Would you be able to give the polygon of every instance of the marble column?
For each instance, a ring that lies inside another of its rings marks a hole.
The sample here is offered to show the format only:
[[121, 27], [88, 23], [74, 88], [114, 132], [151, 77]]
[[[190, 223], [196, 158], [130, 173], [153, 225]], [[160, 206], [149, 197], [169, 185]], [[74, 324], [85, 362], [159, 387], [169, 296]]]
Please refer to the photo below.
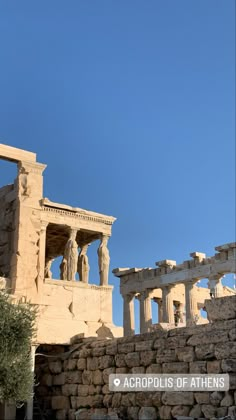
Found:
[[158, 308], [158, 323], [162, 323], [163, 321], [163, 310], [162, 299], [160, 298], [155, 298], [157, 297], [153, 298], [153, 300], [156, 304], [157, 302]]
[[198, 317], [198, 313], [197, 302], [195, 296], [195, 287], [196, 281], [190, 281], [185, 283], [185, 296], [186, 316], [186, 325], [188, 326], [192, 325], [196, 323]]
[[168, 285], [162, 287], [162, 295], [163, 315], [163, 323], [169, 323], [174, 324], [174, 318], [173, 301], [172, 297], [171, 290], [173, 286]]
[[[78, 259], [78, 245], [76, 241], [77, 229], [71, 228], [70, 229], [70, 235], [65, 248], [63, 260], [66, 266], [64, 270], [67, 275], [66, 278], [67, 281], [75, 281], [75, 276], [77, 271]], [[62, 267], [61, 270], [63, 271]]]
[[211, 297], [217, 298], [223, 296], [223, 286], [221, 281], [223, 276], [219, 274], [218, 276], [217, 274], [215, 275], [209, 276], [209, 279], [208, 286], [210, 290]]
[[104, 286], [108, 285], [109, 268], [110, 262], [109, 250], [108, 249], [107, 244], [109, 237], [108, 235], [103, 235], [101, 239], [101, 242], [99, 247], [97, 251], [98, 257], [99, 272], [100, 278], [100, 286]]
[[134, 308], [134, 295], [132, 294], [126, 294], [124, 295], [123, 296], [123, 322], [124, 332], [124, 336], [130, 336], [135, 334], [135, 327]]
[[152, 323], [152, 319], [151, 302], [150, 293], [148, 290], [144, 290], [146, 291], [141, 292], [139, 297], [140, 305], [140, 333], [144, 333], [150, 331], [150, 330]]
[[[27, 401], [26, 412], [26, 420], [33, 420], [33, 395], [34, 393], [32, 388], [32, 397]], [[37, 347], [38, 346], [32, 346], [31, 349], [31, 356], [32, 362], [31, 367], [33, 373], [35, 369], [35, 355]]]

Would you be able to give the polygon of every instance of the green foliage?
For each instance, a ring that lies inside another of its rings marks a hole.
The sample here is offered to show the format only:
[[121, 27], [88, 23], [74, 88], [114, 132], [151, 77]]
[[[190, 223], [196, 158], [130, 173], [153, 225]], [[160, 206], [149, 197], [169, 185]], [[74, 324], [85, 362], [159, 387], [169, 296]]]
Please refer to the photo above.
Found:
[[31, 397], [34, 378], [31, 366], [32, 364], [30, 351], [32, 338], [34, 336], [35, 330], [36, 308], [28, 303], [19, 302], [17, 303], [11, 303], [9, 295], [5, 292], [0, 291], [0, 401], [25, 401]]

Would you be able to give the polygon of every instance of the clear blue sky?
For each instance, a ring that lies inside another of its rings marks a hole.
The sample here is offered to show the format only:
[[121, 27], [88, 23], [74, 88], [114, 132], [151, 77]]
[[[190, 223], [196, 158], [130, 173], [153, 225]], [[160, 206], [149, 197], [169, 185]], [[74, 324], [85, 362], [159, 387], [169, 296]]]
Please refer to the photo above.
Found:
[[[122, 266], [154, 266], [156, 261], [162, 259], [174, 259], [179, 262], [188, 259], [190, 251], [198, 251], [213, 255], [214, 246], [235, 240], [235, 46], [234, 42], [235, 20], [235, 2], [231, 0], [143, 0], [113, 1], [109, 0], [31, 1], [5, 1], [0, 2], [0, 142], [37, 152], [39, 161], [49, 165], [45, 173], [44, 195], [52, 200], [112, 215], [117, 217], [110, 242], [111, 268]], [[114, 321], [119, 325], [122, 321], [122, 303], [117, 285], [114, 294]], [[13, 180], [12, 165], [0, 162], [0, 186]], [[98, 282], [95, 243], [89, 251], [91, 263], [91, 282]], [[109, 283], [118, 285], [118, 280], [111, 275]]]

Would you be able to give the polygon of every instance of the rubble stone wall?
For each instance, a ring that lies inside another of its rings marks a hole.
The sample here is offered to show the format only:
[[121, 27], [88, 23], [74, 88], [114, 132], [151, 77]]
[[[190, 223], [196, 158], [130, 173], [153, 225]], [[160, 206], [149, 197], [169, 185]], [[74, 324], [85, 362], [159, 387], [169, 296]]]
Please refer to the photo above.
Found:
[[12, 254], [12, 250], [13, 234], [15, 229], [14, 222], [15, 205], [16, 195], [14, 188], [14, 185], [8, 185], [0, 188], [0, 276], [4, 277], [8, 277], [10, 273], [10, 263]]
[[[36, 366], [37, 380], [39, 384], [36, 388], [36, 393], [41, 402], [47, 407], [53, 410], [58, 420], [115, 418], [128, 419], [172, 419], [178, 416], [189, 416], [193, 418], [219, 418], [229, 415], [233, 419], [236, 415], [236, 321], [235, 316], [236, 296], [217, 299], [216, 311], [221, 303], [222, 310], [219, 319], [207, 324], [190, 327], [172, 329], [167, 331], [161, 328], [155, 332], [109, 340], [91, 338], [79, 339], [68, 348], [64, 347], [58, 348], [59, 356], [55, 358], [36, 357]], [[228, 373], [230, 377], [230, 390], [226, 392], [143, 392], [115, 393], [109, 391], [108, 379], [110, 373], [161, 373], [176, 374], [195, 373], [208, 374]], [[41, 347], [40, 352], [51, 354], [55, 354], [55, 348], [45, 348]], [[214, 312], [214, 303], [210, 302], [211, 317]], [[223, 311], [226, 306], [231, 309]], [[66, 352], [65, 357], [60, 353]], [[74, 417], [77, 410], [78, 415]]]

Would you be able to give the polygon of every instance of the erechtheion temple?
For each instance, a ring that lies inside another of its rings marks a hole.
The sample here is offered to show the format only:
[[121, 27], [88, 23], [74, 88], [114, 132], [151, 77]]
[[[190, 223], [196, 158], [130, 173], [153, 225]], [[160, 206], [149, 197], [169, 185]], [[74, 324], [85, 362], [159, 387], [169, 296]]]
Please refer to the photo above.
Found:
[[[151, 298], [158, 304], [158, 319], [159, 323], [179, 324], [181, 326], [201, 323], [205, 321], [200, 312], [205, 306], [204, 302], [211, 297], [221, 297], [235, 294], [234, 290], [226, 286], [222, 286], [222, 279], [226, 273], [235, 273], [236, 242], [215, 247], [217, 253], [211, 257], [206, 257], [205, 253], [194, 252], [189, 255], [193, 258], [177, 265], [175, 260], [164, 260], [156, 262], [157, 268], [118, 268], [113, 270], [113, 273], [120, 278], [120, 291], [123, 297], [123, 309], [124, 335], [133, 335], [135, 330], [134, 313], [134, 298], [138, 299], [140, 303], [140, 334], [153, 330], [151, 307]], [[208, 289], [203, 287], [198, 287], [197, 284], [200, 280], [208, 278]]]
[[[82, 333], [86, 336], [102, 335], [105, 327], [105, 331], [110, 331], [112, 336], [122, 336], [122, 328], [115, 327], [112, 322], [112, 291], [113, 287], [108, 284], [108, 278], [110, 257], [107, 244], [115, 218], [101, 214], [52, 202], [43, 197], [43, 173], [47, 165], [36, 162], [36, 154], [0, 144], [0, 159], [16, 162], [18, 169], [18, 174], [14, 184], [5, 186], [0, 189], [0, 278], [1, 286], [10, 289], [13, 296], [18, 299], [22, 298], [39, 305], [39, 313], [37, 329], [37, 343], [69, 343], [71, 338], [78, 333]], [[96, 240], [101, 240], [97, 252], [98, 263], [97, 272], [100, 277], [100, 285], [89, 284], [89, 263], [86, 251], [89, 245]], [[60, 274], [60, 279], [53, 279], [50, 268], [53, 260], [61, 255]], [[75, 281], [76, 272], [79, 274], [79, 281]]]

